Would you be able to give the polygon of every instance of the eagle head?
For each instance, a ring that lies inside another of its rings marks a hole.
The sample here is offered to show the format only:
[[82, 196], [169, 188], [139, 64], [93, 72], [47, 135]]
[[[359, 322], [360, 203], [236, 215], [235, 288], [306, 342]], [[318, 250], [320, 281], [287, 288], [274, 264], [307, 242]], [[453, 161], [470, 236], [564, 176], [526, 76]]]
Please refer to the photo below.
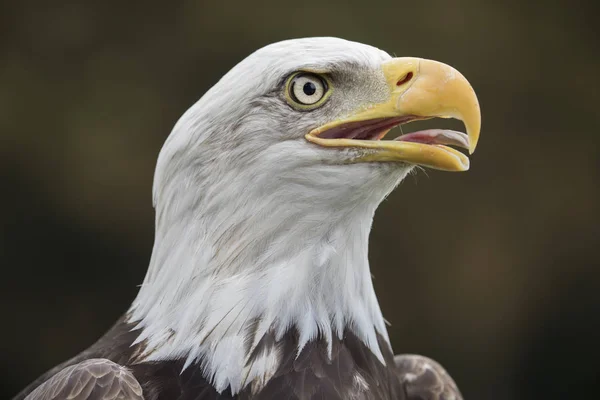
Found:
[[[260, 49], [236, 65], [179, 119], [160, 153], [155, 174], [153, 194], [156, 211], [156, 236], [148, 273], [128, 316], [142, 330], [138, 341], [147, 341], [147, 360], [185, 357], [188, 365], [199, 361], [219, 391], [229, 387], [234, 394], [247, 384], [266, 381], [281, 357], [276, 346], [250, 367], [246, 357], [265, 335], [272, 335], [275, 343], [291, 330], [298, 332], [298, 350], [319, 336], [331, 347], [332, 337], [341, 338], [347, 329], [356, 334], [374, 354], [381, 358], [379, 337], [387, 341], [386, 327], [372, 286], [368, 260], [368, 236], [376, 207], [416, 165], [450, 171], [468, 170], [469, 157], [447, 145], [459, 146], [474, 152], [480, 131], [480, 112], [477, 98], [469, 82], [455, 69], [439, 62], [417, 58], [394, 58], [376, 47], [334, 38], [308, 38], [279, 42]], [[388, 131], [399, 124], [436, 117], [461, 119], [468, 134], [439, 129], [411, 133], [394, 140], [385, 140]]]

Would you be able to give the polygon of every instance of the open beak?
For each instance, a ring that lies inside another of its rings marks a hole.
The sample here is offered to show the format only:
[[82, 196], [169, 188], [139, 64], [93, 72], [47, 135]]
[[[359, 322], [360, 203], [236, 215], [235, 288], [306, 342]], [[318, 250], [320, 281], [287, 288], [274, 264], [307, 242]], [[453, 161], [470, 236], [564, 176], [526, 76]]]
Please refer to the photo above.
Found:
[[[468, 156], [446, 145], [453, 145], [466, 148], [473, 154], [480, 134], [481, 120], [479, 104], [474, 90], [462, 74], [448, 65], [430, 60], [415, 58], [395, 58], [384, 63], [382, 69], [390, 91], [390, 99], [383, 103], [369, 105], [344, 118], [331, 122], [312, 131], [305, 136], [307, 140], [318, 145], [328, 147], [370, 149], [354, 161], [359, 162], [404, 162], [449, 171], [464, 171], [470, 169]], [[460, 119], [465, 125], [467, 134], [448, 130], [435, 129], [413, 133], [401, 136], [395, 140], [381, 140], [390, 129], [398, 125], [416, 120], [428, 119], [436, 117]]]

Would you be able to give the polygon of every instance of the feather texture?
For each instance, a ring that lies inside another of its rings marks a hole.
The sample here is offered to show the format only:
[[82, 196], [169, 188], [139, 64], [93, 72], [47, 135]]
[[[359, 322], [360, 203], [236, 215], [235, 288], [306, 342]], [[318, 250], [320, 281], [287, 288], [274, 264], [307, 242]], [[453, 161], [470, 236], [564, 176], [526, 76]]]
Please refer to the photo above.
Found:
[[418, 355], [396, 355], [394, 359], [397, 370], [397, 375], [402, 388], [403, 399], [412, 400], [463, 400], [462, 395], [453, 379], [439, 363], [429, 358]]
[[[319, 337], [307, 343], [298, 355], [297, 351], [299, 338], [298, 332], [290, 331], [279, 340], [275, 340], [273, 333], [268, 333], [259, 344], [246, 363], [251, 364], [275, 347], [281, 355], [281, 361], [269, 380], [257, 380], [235, 395], [228, 388], [220, 393], [211, 385], [210, 380], [205, 376], [201, 361], [183, 370], [185, 359], [156, 362], [139, 361], [137, 357], [146, 343], [133, 344], [140, 332], [122, 319], [102, 338], [82, 354], [50, 371], [24, 390], [15, 400], [23, 399], [31, 390], [28, 400], [64, 400], [68, 393], [75, 393], [77, 400], [140, 399], [142, 389], [144, 400], [207, 400], [220, 399], [259, 400], [308, 400], [325, 398], [331, 400], [359, 399], [372, 400], [393, 400], [401, 388], [395, 374], [393, 355], [390, 348], [383, 338], [379, 337], [386, 364], [381, 363], [373, 353], [351, 332], [345, 332], [342, 339], [334, 339], [330, 358], [325, 340]], [[113, 397], [117, 394], [131, 397]]]
[[73, 400], [143, 400], [142, 389], [138, 382], [129, 370], [107, 359], [90, 359], [68, 366], [58, 372], [38, 387], [26, 397], [26, 400], [62, 400], [66, 399]]
[[[325, 339], [327, 350], [349, 330], [382, 362], [383, 356], [378, 337], [388, 341], [385, 325], [373, 288], [368, 260], [368, 237], [376, 207], [410, 170], [408, 165], [346, 163], [353, 151], [333, 152], [312, 145], [303, 138], [307, 131], [362, 106], [385, 100], [390, 94], [381, 71], [381, 63], [391, 57], [375, 47], [333, 38], [307, 38], [277, 43], [259, 50], [238, 64], [181, 117], [160, 153], [154, 181], [154, 199], [156, 211], [156, 237], [149, 269], [139, 293], [130, 310], [130, 321], [142, 329], [138, 341], [147, 343], [144, 361], [186, 358], [185, 368], [202, 360], [205, 372], [219, 392], [229, 388], [236, 394], [246, 386], [270, 378], [281, 361], [279, 353], [265, 354], [249, 365], [244, 361], [268, 331], [279, 341], [291, 328], [299, 333], [297, 352], [320, 336]], [[305, 68], [328, 72], [335, 90], [326, 105], [308, 113], [295, 111], [284, 100], [284, 82], [289, 74]], [[251, 344], [246, 332], [254, 330]]]

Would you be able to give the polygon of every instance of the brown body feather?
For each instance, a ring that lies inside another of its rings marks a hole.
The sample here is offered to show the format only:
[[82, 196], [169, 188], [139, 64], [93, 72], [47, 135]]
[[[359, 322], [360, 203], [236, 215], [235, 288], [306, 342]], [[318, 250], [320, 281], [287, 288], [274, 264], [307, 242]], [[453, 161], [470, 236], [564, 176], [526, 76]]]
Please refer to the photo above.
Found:
[[379, 341], [386, 365], [382, 364], [355, 334], [347, 332], [342, 340], [333, 340], [331, 359], [327, 356], [327, 347], [323, 339], [310, 342], [297, 355], [298, 335], [292, 330], [277, 342], [268, 333], [249, 357], [249, 362], [274, 346], [279, 346], [283, 358], [274, 376], [257, 392], [251, 384], [234, 397], [227, 391], [219, 394], [205, 377], [201, 367], [201, 362], [191, 365], [182, 372], [184, 359], [158, 362], [135, 362], [144, 349], [144, 342], [132, 346], [139, 333], [123, 318], [95, 344], [77, 356], [45, 373], [16, 396], [13, 400], [63, 400], [68, 398], [74, 400], [280, 400], [321, 400], [461, 400], [461, 395], [454, 381], [438, 363], [425, 357], [414, 355], [393, 356], [390, 346], [380, 336]]
[[[200, 362], [190, 366], [181, 373], [185, 359], [159, 362], [136, 362], [136, 357], [143, 351], [144, 342], [131, 346], [139, 333], [121, 319], [116, 325], [91, 347], [77, 356], [47, 372], [17, 395], [13, 400], [21, 400], [49, 379], [53, 379], [64, 370], [91, 359], [103, 359], [112, 361], [110, 368], [121, 366], [129, 370], [142, 387], [144, 400], [175, 400], [249, 399], [258, 400], [284, 399], [297, 400], [324, 399], [368, 399], [387, 400], [398, 399], [401, 388], [395, 370], [393, 355], [388, 344], [380, 338], [380, 344], [387, 366], [381, 363], [371, 351], [353, 334], [347, 331], [343, 340], [334, 340], [331, 361], [327, 355], [326, 343], [322, 340], [310, 341], [297, 357], [298, 334], [292, 330], [277, 342], [267, 335], [252, 354], [248, 362], [272, 346], [279, 346], [283, 358], [275, 374], [262, 389], [253, 394], [251, 383], [235, 397], [226, 391], [219, 395], [203, 375]], [[81, 384], [79, 379], [70, 380], [62, 378], [61, 384], [65, 387], [62, 393], [70, 392], [76, 386]], [[34, 400], [62, 399], [64, 397], [51, 397], [51, 390], [31, 395]], [[76, 399], [109, 399], [109, 397], [82, 397]]]

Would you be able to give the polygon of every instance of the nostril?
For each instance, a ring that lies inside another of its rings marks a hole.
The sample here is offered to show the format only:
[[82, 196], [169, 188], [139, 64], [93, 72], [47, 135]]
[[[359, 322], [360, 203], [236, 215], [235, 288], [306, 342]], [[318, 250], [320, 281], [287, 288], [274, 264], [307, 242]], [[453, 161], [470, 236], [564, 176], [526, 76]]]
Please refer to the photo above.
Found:
[[406, 73], [401, 79], [397, 81], [396, 85], [399, 86], [400, 86], [408, 82], [412, 79], [413, 75], [413, 73], [411, 72]]

